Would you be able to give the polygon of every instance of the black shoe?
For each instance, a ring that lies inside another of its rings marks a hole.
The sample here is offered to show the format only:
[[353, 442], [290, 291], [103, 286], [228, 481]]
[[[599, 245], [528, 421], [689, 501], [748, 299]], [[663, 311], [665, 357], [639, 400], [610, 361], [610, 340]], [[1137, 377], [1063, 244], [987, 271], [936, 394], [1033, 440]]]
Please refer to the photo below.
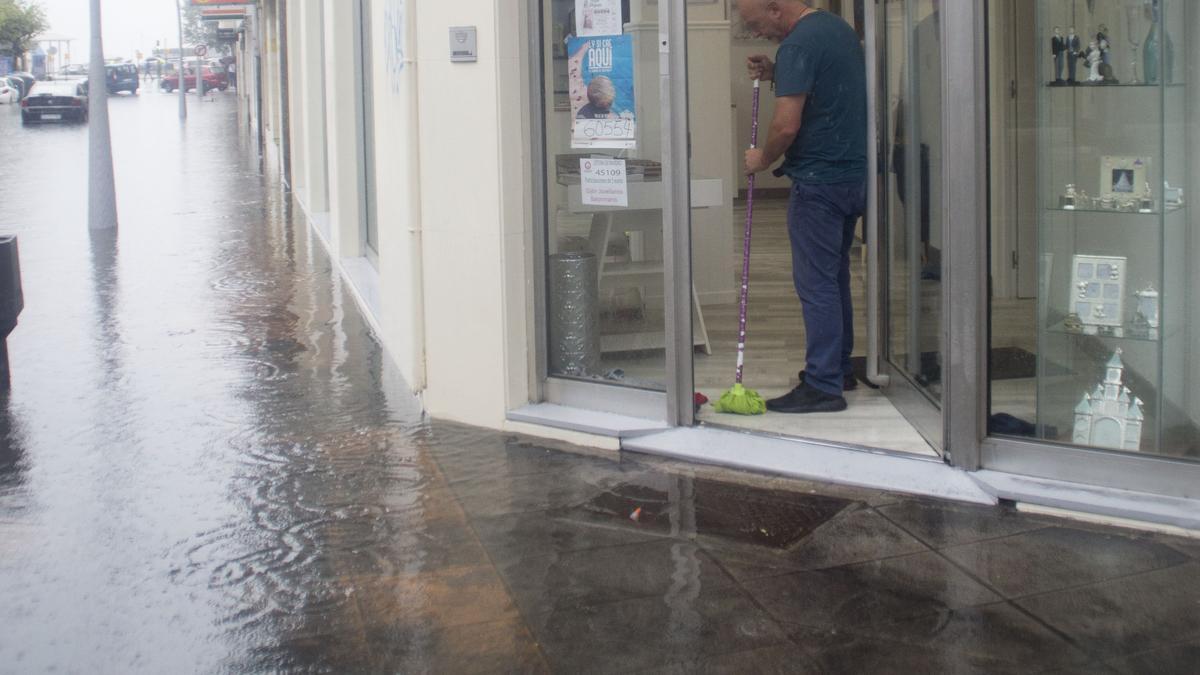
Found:
[[[844, 376], [843, 385], [843, 391], [851, 391], [857, 388], [858, 384], [857, 379], [852, 375]], [[798, 375], [801, 386], [805, 383], [806, 371], [801, 370]]]
[[844, 411], [847, 407], [847, 403], [844, 397], [828, 394], [804, 384], [801, 384], [787, 394], [777, 398], [768, 400], [766, 404], [767, 409], [774, 412], [787, 413], [826, 413]]

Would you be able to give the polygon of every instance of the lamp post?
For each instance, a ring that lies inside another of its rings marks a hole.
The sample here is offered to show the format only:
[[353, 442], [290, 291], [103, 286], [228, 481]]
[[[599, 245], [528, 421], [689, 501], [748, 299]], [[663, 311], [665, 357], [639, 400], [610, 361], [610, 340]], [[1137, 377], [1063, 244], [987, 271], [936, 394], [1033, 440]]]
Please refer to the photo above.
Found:
[[88, 86], [89, 150], [89, 230], [115, 230], [118, 225], [109, 119], [107, 101], [107, 80], [102, 39], [101, 0], [91, 0], [91, 48]]
[[178, 76], [179, 94], [179, 116], [181, 120], [186, 120], [187, 114], [186, 92], [184, 62], [184, 38], [182, 12], [182, 7], [181, 3], [185, 0], [175, 0], [177, 12], [179, 39], [179, 72]]

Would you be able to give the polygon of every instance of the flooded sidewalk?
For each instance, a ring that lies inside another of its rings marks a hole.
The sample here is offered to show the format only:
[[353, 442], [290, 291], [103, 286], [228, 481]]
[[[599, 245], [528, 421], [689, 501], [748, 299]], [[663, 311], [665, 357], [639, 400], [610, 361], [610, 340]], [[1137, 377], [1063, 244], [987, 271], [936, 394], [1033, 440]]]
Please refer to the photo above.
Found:
[[423, 419], [321, 248], [240, 131], [232, 94], [201, 106], [181, 131], [172, 97], [148, 93], [111, 101], [121, 227], [116, 235], [91, 235], [86, 228], [86, 127], [21, 128], [17, 115], [0, 114], [0, 130], [22, 161], [0, 164], [0, 227], [19, 236], [26, 308], [10, 341], [13, 390], [0, 398], [0, 673], [364, 672], [784, 672], [795, 673], [935, 672], [1186, 673], [1200, 664], [1200, 541], [1091, 526], [994, 509], [935, 503], [905, 496], [559, 447], [507, 434]]

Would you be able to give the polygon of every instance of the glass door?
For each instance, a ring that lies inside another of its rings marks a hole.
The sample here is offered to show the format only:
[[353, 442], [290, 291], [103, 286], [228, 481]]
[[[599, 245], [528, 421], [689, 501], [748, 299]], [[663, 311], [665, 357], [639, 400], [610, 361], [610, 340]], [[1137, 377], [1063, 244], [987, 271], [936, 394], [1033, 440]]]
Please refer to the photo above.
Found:
[[[544, 256], [540, 261], [541, 299], [539, 311], [543, 324], [543, 387], [546, 401], [662, 419], [667, 416], [666, 393], [676, 371], [666, 366], [674, 351], [673, 289], [668, 280], [673, 260], [670, 232], [673, 220], [672, 199], [687, 204], [687, 183], [673, 182], [675, 167], [686, 177], [687, 161], [672, 163], [672, 134], [687, 127], [686, 109], [677, 115], [673, 105], [667, 31], [673, 10], [682, 16], [683, 1], [625, 0], [580, 3], [575, 0], [538, 0], [541, 42], [541, 86], [535, 104], [543, 122], [539, 141], [544, 170], [540, 186]], [[686, 55], [683, 42], [670, 48]]]
[[877, 84], [875, 89], [878, 138], [877, 151], [883, 155], [877, 185], [877, 241], [868, 243], [879, 261], [881, 330], [879, 356], [889, 398], [932, 446], [942, 448], [942, 407], [945, 342], [943, 271], [944, 176], [942, 119], [943, 83], [942, 14], [939, 0], [889, 0], [875, 3]]

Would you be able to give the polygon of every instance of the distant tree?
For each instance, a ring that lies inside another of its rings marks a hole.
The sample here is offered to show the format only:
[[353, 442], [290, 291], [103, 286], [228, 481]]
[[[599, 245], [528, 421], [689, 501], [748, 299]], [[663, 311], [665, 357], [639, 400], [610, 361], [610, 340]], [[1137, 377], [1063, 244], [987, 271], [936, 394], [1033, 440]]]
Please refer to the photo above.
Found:
[[[0, 0], [0, 45], [3, 49], [1, 53], [11, 55], [23, 62], [23, 55], [32, 48], [33, 38], [50, 28], [43, 9], [37, 1], [21, 0]], [[26, 64], [22, 63], [20, 67], [24, 68]]]
[[184, 4], [184, 34], [185, 42], [193, 46], [200, 44], [208, 45], [215, 54], [217, 44], [217, 22], [202, 21], [202, 7]]

